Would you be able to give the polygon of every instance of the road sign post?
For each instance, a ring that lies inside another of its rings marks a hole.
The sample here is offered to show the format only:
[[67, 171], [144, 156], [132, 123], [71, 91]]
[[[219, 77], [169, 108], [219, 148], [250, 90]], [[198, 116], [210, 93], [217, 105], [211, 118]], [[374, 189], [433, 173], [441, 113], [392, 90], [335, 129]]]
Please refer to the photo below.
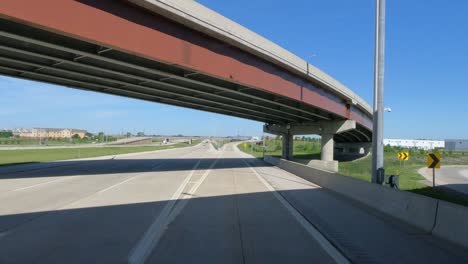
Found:
[[409, 159], [409, 152], [399, 152], [397, 156], [400, 162], [400, 170], [402, 166], [402, 160], [403, 162], [403, 166], [405, 165], [405, 161], [408, 161]]
[[440, 169], [441, 166], [440, 161], [441, 157], [440, 153], [429, 153], [427, 156], [427, 167], [433, 169], [433, 187], [435, 187], [435, 171], [436, 169]]

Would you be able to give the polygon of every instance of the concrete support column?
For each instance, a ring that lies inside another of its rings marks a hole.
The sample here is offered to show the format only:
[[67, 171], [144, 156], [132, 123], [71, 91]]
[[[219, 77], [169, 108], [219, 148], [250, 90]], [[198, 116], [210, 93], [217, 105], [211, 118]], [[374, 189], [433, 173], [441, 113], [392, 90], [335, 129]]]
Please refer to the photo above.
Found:
[[321, 160], [324, 161], [333, 161], [334, 159], [334, 145], [333, 134], [331, 133], [322, 133], [321, 138]]
[[293, 135], [292, 135], [288, 133], [282, 135], [282, 158], [288, 160], [292, 160], [293, 158]]

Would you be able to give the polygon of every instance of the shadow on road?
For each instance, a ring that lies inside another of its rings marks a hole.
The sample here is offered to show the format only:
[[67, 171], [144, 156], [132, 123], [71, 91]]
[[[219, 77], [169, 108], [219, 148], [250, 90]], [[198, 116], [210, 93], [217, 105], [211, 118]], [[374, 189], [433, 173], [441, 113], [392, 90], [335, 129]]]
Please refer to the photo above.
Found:
[[411, 190], [411, 192], [431, 197], [442, 200], [449, 201], [453, 203], [459, 204], [461, 205], [468, 206], [468, 196], [466, 193], [456, 190], [464, 190], [468, 189], [468, 184], [443, 184], [445, 185], [440, 185], [433, 188], [432, 186], [416, 189]]
[[[317, 255], [318, 248], [308, 240], [304, 230], [275, 199], [271, 192], [258, 192], [204, 197], [194, 197], [175, 219], [168, 225], [158, 246], [150, 257], [150, 262], [175, 263], [186, 263], [189, 258], [191, 263], [206, 263], [207, 259], [212, 263], [242, 263], [242, 251], [254, 248], [243, 248], [239, 235], [252, 246], [258, 250], [257, 254], [247, 255], [252, 263], [303, 263]], [[126, 260], [131, 250], [138, 242], [158, 216], [168, 201], [154, 201], [134, 203], [36, 212], [0, 216], [0, 263], [104, 263], [121, 263]], [[446, 246], [430, 237], [408, 227], [402, 228], [398, 225], [376, 216], [364, 208], [356, 207], [350, 208], [346, 201], [322, 189], [305, 189], [303, 190], [289, 190], [280, 192], [311, 224], [322, 232], [324, 236], [354, 263], [466, 263], [468, 259], [463, 250]], [[393, 253], [388, 256], [382, 248], [391, 248]], [[42, 260], [41, 256], [49, 256]], [[314, 262], [321, 262], [319, 258]]]
[[[160, 172], [165, 171], [181, 171], [202, 170], [208, 169], [215, 159], [211, 158], [197, 159], [188, 158], [190, 159], [119, 159], [97, 160], [70, 161], [41, 163], [35, 163], [31, 165], [16, 165], [8, 167], [6, 166], [0, 168], [0, 179], [32, 178], [37, 177], [47, 177], [66, 176], [107, 174], [128, 173]], [[217, 164], [217, 169], [226, 169], [243, 168], [248, 167], [243, 160], [249, 163], [253, 167], [268, 167], [269, 165], [254, 158], [222, 158], [223, 162]], [[195, 169], [194, 165], [200, 160], [199, 164]]]

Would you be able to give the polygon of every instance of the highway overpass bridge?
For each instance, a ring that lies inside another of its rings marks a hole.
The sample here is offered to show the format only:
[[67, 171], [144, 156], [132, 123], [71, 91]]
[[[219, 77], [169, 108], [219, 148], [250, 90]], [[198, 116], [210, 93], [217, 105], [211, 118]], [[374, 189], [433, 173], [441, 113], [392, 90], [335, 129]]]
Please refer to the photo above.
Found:
[[138, 0], [116, 1], [78, 0], [46, 0], [40, 1], [16, 0], [3, 2], [0, 6], [0, 74], [62, 85], [81, 89], [134, 98], [228, 115], [264, 122], [266, 132], [283, 135], [283, 157], [292, 158], [292, 136], [296, 134], [322, 134], [322, 161], [333, 161], [334, 142], [354, 144], [364, 144], [370, 142], [372, 134], [372, 112], [367, 103], [339, 82], [300, 58], [249, 30], [193, 1], [179, 0]]

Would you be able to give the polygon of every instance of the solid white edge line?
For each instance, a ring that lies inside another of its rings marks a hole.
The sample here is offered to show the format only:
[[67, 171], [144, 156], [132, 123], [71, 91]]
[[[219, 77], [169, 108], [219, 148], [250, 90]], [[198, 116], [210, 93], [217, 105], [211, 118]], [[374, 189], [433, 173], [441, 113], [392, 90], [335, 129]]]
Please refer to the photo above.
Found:
[[281, 203], [291, 214], [302, 226], [318, 243], [336, 263], [347, 264], [351, 262], [340, 252], [314, 227], [294, 208], [282, 196], [247, 162], [243, 158], [243, 161], [257, 177], [265, 186]]

